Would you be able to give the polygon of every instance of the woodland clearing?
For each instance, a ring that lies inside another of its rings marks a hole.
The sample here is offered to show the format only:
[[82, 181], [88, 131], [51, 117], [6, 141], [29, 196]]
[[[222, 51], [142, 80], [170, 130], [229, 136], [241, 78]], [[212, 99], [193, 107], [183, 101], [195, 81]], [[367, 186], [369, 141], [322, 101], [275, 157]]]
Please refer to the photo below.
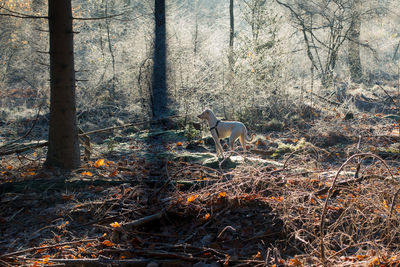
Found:
[[[80, 169], [66, 174], [55, 169], [42, 169], [46, 146], [2, 156], [0, 189], [1, 195], [0, 223], [2, 236], [0, 243], [0, 263], [4, 266], [15, 265], [96, 266], [100, 265], [145, 266], [220, 266], [224, 265], [287, 266], [333, 265], [338, 266], [392, 266], [400, 263], [399, 242], [400, 225], [399, 178], [399, 130], [395, 120], [388, 113], [395, 113], [397, 109], [389, 106], [386, 113], [373, 113], [360, 110], [350, 118], [339, 110], [331, 109], [331, 118], [303, 120], [295, 126], [257, 134], [257, 141], [246, 154], [239, 149], [225, 160], [215, 158], [215, 147], [211, 137], [196, 137], [175, 118], [164, 124], [146, 124], [131, 128], [120, 127], [107, 132], [97, 132], [91, 138], [91, 159], [85, 162]], [[3, 134], [8, 130], [5, 125], [21, 125], [38, 124], [38, 117], [2, 125]], [[30, 136], [38, 136], [37, 143], [41, 137], [36, 125], [30, 131]]]

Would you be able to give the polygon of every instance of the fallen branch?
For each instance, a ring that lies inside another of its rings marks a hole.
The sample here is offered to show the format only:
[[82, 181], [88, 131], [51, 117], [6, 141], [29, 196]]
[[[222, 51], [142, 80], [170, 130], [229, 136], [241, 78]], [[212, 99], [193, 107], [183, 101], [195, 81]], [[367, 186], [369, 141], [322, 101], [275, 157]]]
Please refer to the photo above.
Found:
[[88, 267], [105, 266], [148, 266], [146, 265], [150, 263], [154, 261], [151, 259], [131, 259], [117, 260], [109, 259], [105, 257], [99, 257], [99, 258], [69, 259], [53, 259], [49, 258], [49, 262], [53, 263], [58, 263], [63, 264], [67, 266], [84, 266]]
[[0, 255], [0, 259], [7, 258], [14, 256], [23, 254], [29, 252], [40, 250], [64, 246], [69, 245], [77, 244], [81, 243], [92, 242], [99, 240], [97, 239], [85, 239], [83, 240], [75, 241], [60, 243], [57, 244], [44, 246], [38, 247], [29, 248], [27, 249]]
[[390, 94], [380, 85], [376, 83], [376, 86], [377, 84], [379, 88], [383, 90], [381, 91], [385, 91], [384, 92], [389, 98], [392, 102], [392, 103], [396, 104], [396, 102]]
[[155, 120], [150, 120], [133, 123], [131, 123], [123, 125], [111, 127], [95, 130], [79, 134], [79, 136], [87, 135], [104, 132], [111, 131], [111, 130], [127, 128], [131, 127], [145, 124], [150, 123], [156, 123], [161, 122], [161, 121], [170, 119], [180, 117], [179, 115], [174, 115], [176, 116], [172, 116], [159, 119]]
[[[313, 92], [311, 92], [311, 95], [313, 95], [326, 102], [333, 105], [339, 106], [343, 105], [341, 103], [328, 99]], [[306, 95], [306, 98], [308, 98], [308, 95]]]
[[[0, 148], [0, 156], [8, 155], [17, 153], [21, 153], [26, 151], [32, 149], [43, 147], [48, 145], [48, 141], [42, 141], [30, 143], [15, 144], [15, 142], [25, 137], [32, 131], [33, 126], [25, 136], [2, 146]], [[132, 127], [148, 123], [157, 123], [162, 121], [168, 119], [179, 117], [179, 115], [175, 115], [177, 116], [172, 116], [163, 118], [156, 120], [152, 120], [144, 121], [117, 126], [100, 129], [78, 134], [79, 137], [87, 137], [88, 135], [93, 134], [110, 131], [112, 130]]]
[[[156, 220], [161, 219], [164, 215], [166, 211], [165, 210], [165, 209], [155, 214], [144, 217], [128, 223], [125, 223], [120, 227], [124, 230], [132, 230], [132, 229], [146, 224]], [[115, 229], [118, 230], [118, 228]]]
[[9, 144], [11, 145], [1, 147], [0, 152], [0, 156], [8, 155], [17, 153], [21, 153], [31, 149], [34, 149], [46, 146], [48, 145], [48, 141], [37, 141], [39, 142], [20, 144]]

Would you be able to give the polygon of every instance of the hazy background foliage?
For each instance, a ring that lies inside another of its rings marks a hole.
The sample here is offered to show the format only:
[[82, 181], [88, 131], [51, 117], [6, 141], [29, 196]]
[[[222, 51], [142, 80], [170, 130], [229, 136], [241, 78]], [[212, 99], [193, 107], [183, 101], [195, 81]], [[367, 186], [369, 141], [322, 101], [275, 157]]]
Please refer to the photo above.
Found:
[[[337, 90], [338, 84], [345, 83], [345, 89], [357, 87], [362, 90], [373, 90], [373, 85], [377, 82], [393, 87], [397, 86], [400, 53], [395, 51], [400, 39], [400, 16], [398, 12], [399, 1], [370, 0], [362, 2], [360, 10], [361, 29], [359, 42], [363, 77], [359, 84], [351, 84], [347, 55], [349, 42], [344, 40], [337, 52], [333, 73], [333, 83], [326, 87], [321, 86], [321, 71], [315, 69], [312, 82], [310, 74], [311, 61], [308, 56], [305, 40], [297, 19], [289, 9], [272, 0], [235, 0], [235, 40], [232, 55], [229, 50], [229, 1], [211, 0], [167, 0], [168, 91], [170, 96], [170, 107], [175, 113], [191, 116], [198, 113], [206, 106], [213, 108], [217, 115], [229, 119], [246, 119], [259, 130], [264, 129], [260, 123], [274, 119], [281, 120], [300, 116], [299, 110], [310, 104], [310, 90], [326, 96]], [[75, 38], [75, 59], [77, 83], [78, 117], [80, 123], [92, 121], [93, 125], [84, 125], [89, 128], [98, 128], [102, 116], [118, 118], [107, 122], [113, 124], [150, 117], [152, 56], [154, 28], [153, 1], [123, 0], [73, 0]], [[47, 113], [49, 89], [48, 72], [48, 42], [47, 21], [43, 19], [24, 19], [0, 15], [0, 61], [1, 115], [3, 119], [36, 114], [38, 106], [45, 103], [41, 113]], [[326, 21], [340, 21], [343, 32], [350, 27], [352, 1], [326, 0], [313, 1], [314, 5], [302, 0], [284, 1], [308, 23], [312, 20], [314, 39], [321, 42], [312, 44], [314, 57], [319, 56], [324, 64], [333, 28]], [[47, 15], [47, 3], [43, 0], [7, 0], [2, 2], [0, 13], [15, 12], [43, 16]], [[10, 101], [15, 94], [21, 95], [20, 101]], [[98, 20], [84, 20], [79, 18], [94, 18], [112, 16]], [[233, 64], [229, 64], [228, 57], [232, 58]]]

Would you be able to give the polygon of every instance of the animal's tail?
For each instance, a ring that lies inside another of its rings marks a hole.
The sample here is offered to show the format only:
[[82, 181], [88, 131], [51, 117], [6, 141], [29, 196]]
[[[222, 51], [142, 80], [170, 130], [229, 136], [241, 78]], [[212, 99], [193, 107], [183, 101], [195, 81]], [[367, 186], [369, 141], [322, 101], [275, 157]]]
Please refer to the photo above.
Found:
[[252, 143], [256, 141], [256, 139], [254, 138], [256, 135], [257, 134], [252, 134], [249, 138], [248, 133], [246, 128], [246, 133], [245, 138], [246, 136], [246, 140], [248, 143]]

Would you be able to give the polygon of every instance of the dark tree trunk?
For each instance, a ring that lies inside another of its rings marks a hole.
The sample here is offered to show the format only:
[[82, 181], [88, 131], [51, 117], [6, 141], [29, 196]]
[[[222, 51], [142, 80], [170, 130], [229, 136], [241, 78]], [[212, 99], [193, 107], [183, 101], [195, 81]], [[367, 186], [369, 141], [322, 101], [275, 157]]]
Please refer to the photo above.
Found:
[[230, 0], [230, 4], [229, 8], [230, 14], [230, 40], [229, 45], [231, 49], [233, 49], [234, 39], [234, 4], [233, 0]]
[[49, 20], [50, 42], [50, 108], [49, 141], [47, 157], [45, 165], [50, 166], [60, 167], [64, 169], [73, 169], [79, 167], [80, 163], [80, 156], [77, 125], [76, 120], [75, 83], [74, 57], [73, 40], [72, 19], [71, 0], [48, 0], [48, 14]]
[[351, 77], [352, 82], [358, 83], [362, 81], [362, 68], [360, 56], [360, 47], [359, 42], [361, 27], [361, 18], [360, 16], [361, 0], [354, 0], [352, 8], [352, 18], [351, 25], [349, 31], [349, 36], [350, 40], [349, 43], [348, 58]]
[[168, 113], [167, 106], [167, 97], [166, 64], [166, 27], [165, 0], [155, 0], [155, 40], [153, 64], [152, 92], [152, 106], [153, 118], [159, 118]]

